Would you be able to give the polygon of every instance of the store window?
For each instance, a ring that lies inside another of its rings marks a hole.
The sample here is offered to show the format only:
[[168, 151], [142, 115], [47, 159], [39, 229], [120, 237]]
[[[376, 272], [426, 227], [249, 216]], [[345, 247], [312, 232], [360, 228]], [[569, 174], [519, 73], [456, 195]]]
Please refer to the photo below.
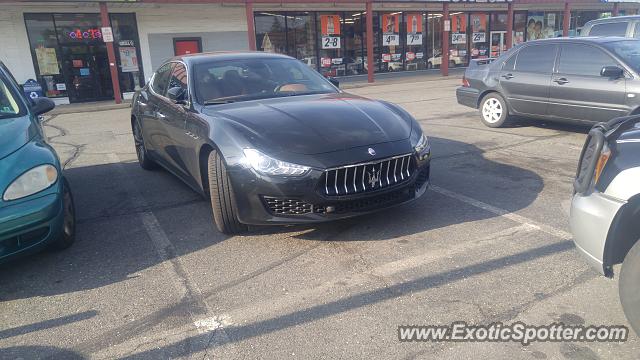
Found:
[[399, 71], [404, 68], [403, 43], [400, 31], [401, 32], [402, 12], [394, 12], [390, 13], [378, 13], [381, 36], [381, 49], [382, 53], [380, 58], [382, 63], [380, 71], [387, 71], [391, 72], [395, 71]]
[[507, 51], [506, 41], [507, 35], [507, 30], [508, 14], [505, 12], [498, 13], [492, 13], [491, 18], [489, 38], [490, 44], [490, 58], [497, 58], [503, 53]]
[[134, 14], [111, 14], [110, 19], [113, 30], [115, 50], [118, 66], [118, 72], [120, 88], [123, 93], [135, 91], [144, 85], [144, 77], [140, 60], [141, 57], [139, 43], [137, 26]]
[[468, 24], [468, 13], [451, 13], [451, 27], [450, 42], [449, 67], [462, 66], [466, 66], [468, 63], [468, 38], [467, 34]]
[[528, 14], [526, 36], [527, 41], [547, 38], [560, 37], [563, 35], [563, 29], [562, 24], [563, 20], [563, 16], [562, 12], [530, 12]]
[[344, 30], [343, 38], [344, 40], [345, 55], [344, 60], [347, 75], [356, 75], [365, 73], [366, 71], [364, 67], [364, 59], [366, 56], [366, 48], [365, 39], [363, 35], [365, 30], [366, 22], [366, 16], [361, 12], [346, 12], [342, 21], [342, 26]]
[[323, 75], [331, 77], [338, 76], [343, 76], [347, 75], [346, 70], [344, 46], [343, 45], [343, 33], [342, 29], [343, 19], [341, 13], [321, 13], [318, 15], [319, 21], [318, 20], [319, 45], [320, 71]]
[[67, 88], [64, 76], [62, 72], [62, 59], [59, 51], [57, 37], [52, 14], [25, 14], [25, 19], [32, 56], [34, 63], [34, 68], [37, 75], [37, 80], [41, 85], [46, 96], [53, 98], [67, 96]]
[[513, 32], [514, 30], [513, 37], [513, 45], [521, 44], [525, 41], [525, 37], [527, 22], [527, 12], [514, 12]]
[[405, 13], [406, 35], [405, 66], [405, 70], [421, 70], [427, 68], [425, 55], [426, 51], [426, 39], [425, 32], [426, 28], [425, 23], [425, 13]]
[[278, 13], [257, 13], [255, 16], [256, 40], [257, 49], [265, 52], [286, 54], [286, 34], [285, 15]]
[[308, 12], [302, 12], [298, 13], [290, 12], [286, 14], [287, 50], [287, 54], [302, 61], [313, 69], [317, 69], [316, 58], [316, 46], [315, 33], [314, 18], [312, 14]]
[[473, 13], [470, 15], [471, 31], [471, 59], [484, 59], [489, 57], [489, 47], [488, 24], [488, 14], [484, 13]]
[[431, 69], [440, 67], [442, 59], [442, 37], [443, 15], [436, 13], [429, 13], [427, 16], [427, 40], [426, 44], [427, 48], [427, 68]]

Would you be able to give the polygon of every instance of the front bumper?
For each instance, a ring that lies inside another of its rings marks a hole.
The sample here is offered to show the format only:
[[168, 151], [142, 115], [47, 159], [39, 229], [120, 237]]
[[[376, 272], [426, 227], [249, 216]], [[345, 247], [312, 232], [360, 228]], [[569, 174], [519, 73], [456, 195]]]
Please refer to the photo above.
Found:
[[[339, 196], [328, 196], [321, 194], [318, 190], [318, 183], [324, 171], [314, 170], [299, 179], [285, 179], [273, 177], [265, 177], [258, 175], [250, 169], [244, 168], [237, 168], [229, 171], [235, 194], [239, 221], [246, 224], [255, 225], [316, 223], [358, 216], [410, 202], [420, 197], [425, 193], [429, 183], [430, 173], [429, 158], [417, 162], [416, 169], [409, 179], [401, 183], [374, 191], [358, 194]], [[267, 206], [268, 199], [285, 199], [306, 204], [306, 211], [299, 214], [276, 214]]]
[[59, 237], [61, 233], [64, 220], [63, 202], [61, 194], [49, 194], [16, 204], [0, 208], [0, 263], [15, 256], [34, 252], [42, 248]]
[[473, 88], [467, 87], [461, 87], [456, 88], [456, 97], [459, 104], [477, 109], [478, 107], [479, 98], [480, 94], [479, 90]]
[[603, 264], [603, 256], [608, 233], [611, 225], [616, 215], [625, 202], [605, 195], [599, 192], [594, 192], [586, 195], [578, 193], [574, 195], [571, 203], [570, 226], [574, 242], [577, 248], [591, 266], [601, 274], [605, 275], [605, 270]]

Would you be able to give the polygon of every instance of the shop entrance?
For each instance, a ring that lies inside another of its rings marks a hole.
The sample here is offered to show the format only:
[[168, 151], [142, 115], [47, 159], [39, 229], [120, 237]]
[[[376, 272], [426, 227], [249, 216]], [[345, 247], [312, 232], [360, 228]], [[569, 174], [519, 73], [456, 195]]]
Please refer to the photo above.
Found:
[[107, 52], [106, 45], [102, 44], [73, 44], [69, 45], [61, 44], [61, 48], [64, 68], [63, 73], [65, 78], [66, 88], [70, 102], [94, 101], [111, 99], [114, 97], [112, 85]]
[[490, 48], [490, 58], [498, 58], [501, 54], [507, 50], [506, 45], [506, 31], [492, 31], [490, 34], [491, 45]]

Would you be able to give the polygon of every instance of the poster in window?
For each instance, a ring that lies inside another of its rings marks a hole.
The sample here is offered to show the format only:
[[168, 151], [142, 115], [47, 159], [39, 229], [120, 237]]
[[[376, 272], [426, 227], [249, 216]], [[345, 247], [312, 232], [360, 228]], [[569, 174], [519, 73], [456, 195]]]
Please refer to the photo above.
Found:
[[422, 14], [418, 13], [410, 14], [412, 13], [406, 15], [407, 25], [407, 45], [422, 45]]
[[487, 28], [486, 24], [487, 20], [487, 14], [471, 14], [471, 21], [472, 39], [472, 43], [486, 43], [486, 34]]
[[399, 14], [385, 14], [383, 15], [382, 16], [382, 30], [384, 34], [395, 34], [399, 33]]
[[121, 72], [135, 72], [139, 71], [138, 61], [137, 57], [136, 48], [134, 47], [119, 47], [120, 58]]
[[336, 35], [340, 35], [340, 15], [321, 15], [321, 28], [323, 36]]
[[457, 14], [452, 16], [451, 21], [451, 31], [454, 33], [466, 33], [467, 29], [467, 18], [466, 14]]
[[36, 57], [40, 74], [41, 75], [56, 75], [60, 74], [58, 61], [55, 48], [46, 48], [42, 47], [35, 49]]

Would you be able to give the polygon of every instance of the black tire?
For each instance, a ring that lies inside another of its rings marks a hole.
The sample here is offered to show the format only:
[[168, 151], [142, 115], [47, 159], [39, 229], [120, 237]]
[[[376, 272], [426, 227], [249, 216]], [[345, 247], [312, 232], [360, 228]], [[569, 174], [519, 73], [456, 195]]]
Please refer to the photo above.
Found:
[[626, 255], [621, 268], [619, 283], [619, 294], [621, 303], [625, 314], [636, 334], [640, 334], [640, 282], [638, 281], [640, 278], [640, 241], [638, 241]]
[[137, 156], [139, 164], [144, 170], [152, 170], [157, 168], [157, 164], [149, 157], [145, 145], [142, 131], [139, 124], [137, 120], [132, 120], [132, 129], [136, 151]]
[[208, 160], [208, 173], [210, 197], [212, 206], [214, 221], [218, 230], [222, 233], [230, 235], [241, 233], [247, 231], [247, 226], [239, 221], [237, 215], [237, 204], [224, 161], [217, 151], [213, 150], [209, 155]]
[[480, 118], [485, 125], [492, 128], [497, 128], [505, 126], [508, 124], [510, 119], [508, 107], [505, 100], [499, 93], [494, 92], [486, 95], [484, 97], [480, 103]]
[[60, 235], [55, 241], [50, 244], [49, 248], [56, 251], [67, 249], [75, 242], [76, 234], [75, 204], [72, 193], [67, 181], [64, 177], [62, 178], [63, 184], [63, 207], [64, 217], [62, 233]]

